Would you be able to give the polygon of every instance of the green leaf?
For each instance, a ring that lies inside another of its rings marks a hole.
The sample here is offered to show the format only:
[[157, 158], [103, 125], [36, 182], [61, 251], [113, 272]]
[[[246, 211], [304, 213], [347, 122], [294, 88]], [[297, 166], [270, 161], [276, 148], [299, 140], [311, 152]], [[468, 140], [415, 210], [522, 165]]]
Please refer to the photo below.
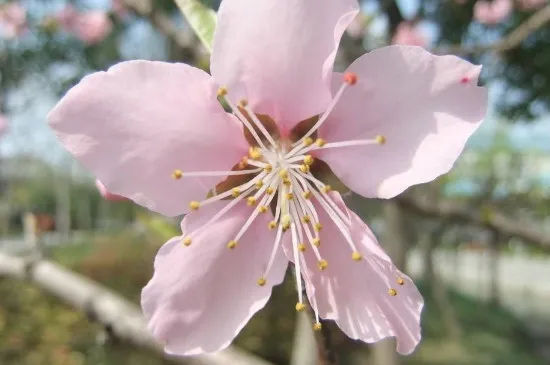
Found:
[[207, 49], [211, 52], [212, 50], [213, 37], [217, 19], [216, 12], [203, 4], [198, 0], [175, 0], [177, 5], [187, 20], [192, 29], [194, 30], [198, 37]]

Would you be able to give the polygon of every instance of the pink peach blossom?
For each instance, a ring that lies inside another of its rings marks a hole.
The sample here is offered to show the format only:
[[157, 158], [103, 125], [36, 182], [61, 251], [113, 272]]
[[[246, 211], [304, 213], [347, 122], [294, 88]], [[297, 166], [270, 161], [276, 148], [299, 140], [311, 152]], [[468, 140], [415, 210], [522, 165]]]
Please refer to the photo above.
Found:
[[58, 21], [67, 32], [72, 33], [80, 40], [89, 45], [97, 44], [107, 37], [112, 32], [112, 23], [107, 13], [99, 10], [94, 10], [83, 12], [78, 12], [73, 6], [69, 5], [55, 16]]
[[547, 4], [548, 4], [548, 0], [518, 0], [518, 6], [521, 10], [528, 11], [535, 10]]
[[0, 6], [0, 31], [3, 38], [10, 39], [15, 38], [21, 35], [27, 28], [26, 9], [22, 5], [17, 2], [11, 2]]
[[[181, 224], [182, 234], [169, 240], [157, 253], [154, 276], [142, 291], [142, 306], [151, 331], [169, 353], [188, 356], [226, 348], [252, 316], [267, 303], [273, 287], [282, 281], [289, 261], [293, 261], [298, 278], [303, 277], [307, 295], [316, 317], [315, 329], [320, 329], [319, 317], [333, 319], [349, 337], [368, 342], [395, 335], [399, 353], [411, 353], [420, 340], [420, 315], [424, 301], [412, 281], [394, 266], [365, 223], [345, 206], [339, 194], [330, 190], [325, 162], [339, 179], [356, 192], [367, 197], [391, 198], [413, 185], [429, 181], [448, 171], [483, 118], [487, 108], [487, 90], [477, 86], [480, 67], [454, 56], [435, 56], [416, 46], [389, 46], [360, 56], [344, 74], [333, 73], [333, 63], [342, 33], [359, 10], [357, 0], [339, 0], [320, 6], [317, 0], [222, 0], [211, 60], [211, 74], [185, 64], [129, 60], [87, 77], [67, 93], [47, 117], [60, 142], [114, 193], [123, 195], [148, 208], [169, 216], [187, 214]], [[305, 309], [301, 280], [297, 279], [297, 310]], [[228, 114], [218, 102], [221, 98], [232, 111]]]
[[101, 196], [106, 200], [115, 202], [128, 200], [128, 199], [122, 196], [109, 192], [105, 186], [101, 181], [96, 179], [95, 182], [97, 188]]
[[417, 27], [413, 26], [410, 22], [401, 22], [398, 26], [396, 30], [395, 34], [392, 40], [392, 44], [401, 45], [407, 45], [425, 47], [427, 43], [427, 40]]
[[504, 20], [511, 12], [513, 8], [512, 0], [494, 0], [490, 2], [483, 0], [478, 0], [474, 6], [474, 18], [479, 22], [483, 24], [490, 25], [495, 25]]

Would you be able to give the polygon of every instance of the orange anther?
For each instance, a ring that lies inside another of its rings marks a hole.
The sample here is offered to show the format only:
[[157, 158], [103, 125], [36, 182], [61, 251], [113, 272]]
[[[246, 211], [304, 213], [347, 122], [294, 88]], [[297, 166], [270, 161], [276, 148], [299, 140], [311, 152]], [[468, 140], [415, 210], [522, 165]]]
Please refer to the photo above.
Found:
[[352, 72], [346, 72], [344, 75], [344, 82], [350, 85], [355, 85], [358, 79], [358, 75]]

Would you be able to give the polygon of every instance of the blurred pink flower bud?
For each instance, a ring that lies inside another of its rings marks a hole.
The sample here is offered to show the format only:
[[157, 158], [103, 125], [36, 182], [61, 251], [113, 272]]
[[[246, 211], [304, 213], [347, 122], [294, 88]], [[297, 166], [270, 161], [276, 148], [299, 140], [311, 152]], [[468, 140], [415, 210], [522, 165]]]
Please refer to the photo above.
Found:
[[397, 28], [396, 32], [392, 40], [392, 44], [401, 45], [409, 45], [425, 47], [427, 42], [426, 38], [424, 36], [419, 30], [419, 29], [410, 23], [405, 21], [400, 23]]
[[513, 5], [511, 0], [495, 0], [491, 2], [486, 1], [482, 0], [477, 2], [474, 7], [474, 18], [480, 23], [488, 25], [495, 25], [502, 21], [512, 12]]
[[121, 18], [125, 17], [128, 13], [129, 12], [127, 7], [124, 2], [124, 0], [112, 0], [111, 2], [112, 12], [120, 18]]
[[20, 4], [16, 2], [11, 2], [0, 6], [0, 32], [2, 37], [8, 39], [15, 38], [19, 36], [27, 29], [26, 16], [26, 9]]
[[79, 12], [70, 5], [56, 15], [56, 18], [65, 31], [72, 33], [80, 40], [89, 45], [97, 44], [107, 37], [112, 30], [112, 23], [107, 13], [99, 10], [95, 10], [83, 12]]

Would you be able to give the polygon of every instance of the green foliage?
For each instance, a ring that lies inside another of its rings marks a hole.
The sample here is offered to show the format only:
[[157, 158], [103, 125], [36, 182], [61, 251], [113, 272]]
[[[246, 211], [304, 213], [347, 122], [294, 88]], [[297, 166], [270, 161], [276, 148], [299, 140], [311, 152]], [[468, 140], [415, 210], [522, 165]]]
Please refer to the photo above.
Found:
[[205, 47], [211, 52], [212, 50], [213, 37], [217, 19], [216, 12], [214, 11], [197, 0], [174, 0], [192, 28]]

